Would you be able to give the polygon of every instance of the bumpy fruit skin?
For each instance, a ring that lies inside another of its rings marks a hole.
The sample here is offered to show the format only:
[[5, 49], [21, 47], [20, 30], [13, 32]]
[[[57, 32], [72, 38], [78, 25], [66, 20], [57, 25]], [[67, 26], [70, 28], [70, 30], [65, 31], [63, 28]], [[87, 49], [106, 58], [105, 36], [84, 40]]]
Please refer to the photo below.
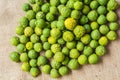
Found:
[[115, 12], [111, 11], [108, 12], [106, 17], [109, 22], [113, 22], [117, 20], [117, 14]]
[[73, 33], [69, 31], [65, 31], [63, 34], [63, 39], [66, 41], [71, 41], [75, 38], [74, 37]]
[[19, 38], [17, 36], [13, 36], [10, 40], [11, 45], [16, 46], [20, 43]]
[[51, 44], [55, 44], [56, 42], [56, 38], [51, 36], [48, 38], [48, 42]]
[[106, 25], [101, 25], [99, 29], [100, 33], [104, 35], [106, 35], [109, 31], [109, 27]]
[[26, 51], [25, 45], [23, 44], [18, 44], [16, 48], [17, 48], [17, 51], [21, 53]]
[[43, 34], [45, 37], [49, 37], [50, 35], [50, 29], [48, 28], [44, 28], [43, 30]]
[[47, 37], [46, 37], [43, 35], [42, 34], [40, 38], [42, 42], [46, 42], [47, 41]]
[[66, 5], [68, 8], [72, 8], [73, 10], [74, 6], [74, 0], [68, 0]]
[[34, 50], [29, 50], [28, 55], [29, 58], [32, 59], [36, 59], [38, 57], [38, 53]]
[[64, 75], [68, 74], [69, 70], [66, 66], [63, 66], [59, 68], [59, 71], [60, 75], [64, 76]]
[[46, 26], [45, 20], [41, 19], [38, 19], [36, 22], [36, 27], [43, 28]]
[[30, 66], [28, 62], [24, 62], [21, 67], [22, 70], [28, 72], [30, 70]]
[[60, 76], [59, 72], [55, 69], [51, 69], [50, 74], [51, 77], [54, 78], [58, 78]]
[[44, 2], [44, 0], [35, 0], [36, 3], [40, 5], [42, 5]]
[[30, 27], [26, 27], [24, 30], [25, 37], [26, 36], [31, 36], [33, 33], [33, 29]]
[[36, 33], [39, 37], [42, 33], [42, 29], [39, 27], [35, 27], [34, 32], [35, 30], [35, 35]]
[[83, 44], [88, 44], [91, 40], [91, 36], [89, 34], [85, 34], [82, 38], [81, 36], [81, 42], [85, 43]]
[[24, 33], [24, 28], [21, 26], [17, 26], [15, 30], [16, 34], [19, 35], [23, 35]]
[[83, 3], [79, 1], [76, 1], [74, 4], [74, 9], [79, 10], [81, 10], [83, 7]]
[[62, 49], [62, 53], [66, 55], [69, 55], [69, 49], [67, 47], [63, 47]]
[[63, 38], [59, 38], [57, 42], [62, 45], [66, 43], [65, 42]]
[[60, 52], [61, 51], [61, 47], [60, 44], [54, 44], [52, 45], [51, 46], [51, 50], [55, 55], [56, 52]]
[[74, 58], [74, 59], [79, 57], [80, 54], [78, 50], [76, 49], [71, 49], [69, 55], [70, 58]]
[[105, 46], [108, 44], [108, 40], [106, 36], [102, 36], [99, 40], [99, 44]]
[[60, 0], [60, 3], [63, 4], [67, 3], [68, 0]]
[[29, 20], [25, 17], [20, 18], [20, 22], [19, 20], [21, 26], [24, 27], [28, 26], [29, 22]]
[[30, 70], [30, 74], [34, 77], [38, 76], [40, 72], [40, 70], [36, 67], [32, 67]]
[[98, 63], [99, 59], [99, 57], [95, 54], [93, 54], [88, 57], [88, 61], [90, 64], [94, 64]]
[[107, 21], [106, 16], [102, 15], [100, 15], [97, 20], [98, 24], [102, 25], [106, 23]]
[[64, 61], [62, 63], [63, 65], [67, 65], [70, 59], [68, 58], [70, 57], [65, 57]]
[[29, 38], [24, 35], [21, 35], [20, 38], [20, 42], [23, 43], [23, 44], [28, 42], [29, 40]]
[[33, 47], [33, 43], [31, 42], [27, 42], [26, 44], [26, 48], [27, 50], [31, 50]]
[[46, 17], [45, 18], [45, 13], [41, 11], [40, 11], [36, 13], [36, 19], [45, 19]]
[[94, 9], [98, 8], [99, 5], [98, 1], [91, 1], [90, 6], [93, 10]]
[[86, 33], [90, 33], [91, 31], [92, 30], [90, 25], [89, 24], [85, 24], [84, 27], [86, 29]]
[[10, 57], [11, 60], [15, 62], [19, 62], [20, 61], [20, 57], [19, 53], [14, 51], [15, 52], [11, 52]]
[[117, 37], [117, 33], [114, 31], [109, 31], [107, 34], [107, 36], [108, 40], [112, 41], [116, 39]]
[[50, 22], [45, 22], [46, 24], [46, 28], [51, 28], [51, 26]]
[[26, 12], [26, 17], [30, 20], [34, 19], [35, 17], [35, 12], [32, 10], [30, 10]]
[[73, 30], [75, 27], [77, 23], [75, 19], [73, 18], [68, 18], [66, 19], [64, 24], [65, 24], [66, 29], [71, 30]]
[[33, 67], [37, 67], [37, 59], [31, 59], [29, 62], [30, 66]]
[[56, 39], [60, 37], [61, 36], [61, 32], [60, 29], [56, 28], [53, 28], [50, 32], [51, 36], [56, 38]]
[[99, 56], [103, 56], [106, 52], [106, 50], [104, 46], [99, 46], [95, 49], [95, 53]]
[[32, 34], [30, 37], [30, 41], [33, 43], [35, 43], [39, 41], [39, 36], [35, 35], [37, 34]]
[[31, 8], [30, 4], [26, 3], [25, 2], [22, 6], [22, 9], [25, 11], [27, 11], [31, 9]]
[[90, 21], [94, 21], [97, 20], [98, 16], [98, 15], [97, 11], [93, 10], [89, 12], [87, 16]]
[[66, 44], [65, 43], [65, 40], [63, 38], [59, 38], [57, 42], [62, 45]]
[[51, 28], [54, 29], [52, 28], [57, 28], [57, 22], [59, 22], [55, 20], [51, 22]]
[[98, 0], [98, 2], [99, 4], [105, 6], [103, 5], [107, 5], [108, 0]]
[[80, 24], [86, 24], [88, 21], [88, 17], [84, 15], [80, 18]]
[[51, 65], [53, 69], [59, 69], [61, 65], [62, 64], [58, 62], [53, 59], [51, 62]]
[[79, 68], [79, 64], [77, 60], [78, 59], [71, 59], [68, 64], [68, 67], [73, 70], [75, 70]]
[[97, 30], [93, 30], [91, 33], [91, 38], [95, 40], [98, 40], [99, 39], [101, 35], [99, 31], [100, 30], [95, 29]]
[[42, 5], [41, 8], [42, 12], [47, 13], [49, 12], [50, 4], [48, 3], [46, 3]]
[[25, 62], [29, 61], [29, 58], [27, 53], [24, 53], [20, 54], [20, 60], [21, 62]]
[[82, 51], [84, 48], [84, 44], [82, 42], [78, 42], [76, 46], [77, 50]]
[[59, 11], [58, 10], [57, 7], [53, 6], [51, 6], [50, 9], [50, 13], [55, 14]]
[[79, 19], [81, 14], [80, 13], [78, 10], [73, 10], [71, 13], [71, 17], [75, 19]]
[[83, 54], [87, 56], [91, 55], [93, 53], [93, 49], [91, 47], [87, 46], [84, 48]]
[[97, 9], [98, 14], [103, 15], [101, 14], [106, 14], [107, 12], [107, 10], [105, 6], [99, 6]]
[[78, 58], [78, 62], [80, 65], [84, 65], [87, 64], [88, 60], [86, 55], [80, 55]]
[[46, 64], [47, 65], [42, 66], [41, 71], [42, 69], [42, 72], [46, 74], [50, 74], [51, 68], [51, 66]]
[[84, 0], [85, 5], [86, 4], [88, 4], [92, 1], [90, 0]]
[[76, 47], [76, 42], [74, 41], [69, 41], [71, 42], [67, 42], [66, 45], [67, 48], [72, 49]]
[[48, 59], [53, 57], [53, 52], [51, 50], [47, 50], [45, 53], [45, 55]]
[[65, 17], [69, 17], [69, 16], [71, 13], [71, 9], [67, 7], [62, 7], [60, 11], [61, 15]]
[[35, 2], [35, 0], [29, 0], [29, 3], [34, 4]]
[[54, 60], [58, 61], [56, 62], [61, 62], [65, 59], [65, 55], [61, 52], [56, 52], [54, 56]]
[[32, 21], [31, 19], [29, 23], [30, 27], [35, 28], [36, 26], [36, 19], [32, 19]]
[[82, 12], [84, 14], [88, 14], [90, 10], [90, 7], [86, 5], [84, 5]]
[[32, 7], [33, 11], [36, 12], [40, 11], [40, 6], [38, 4], [34, 4]]
[[115, 31], [119, 28], [119, 24], [117, 22], [113, 22], [109, 24], [110, 31], [111, 30]]
[[112, 10], [116, 10], [118, 6], [118, 4], [116, 0], [109, 0], [107, 4], [107, 10], [110, 10], [108, 11]]
[[[117, 22], [117, 13], [114, 11], [118, 8], [118, 4], [116, 0], [27, 0], [30, 2], [28, 3], [24, 3], [22, 7], [22, 8], [26, 13], [26, 15], [20, 19], [20, 24], [16, 29], [16, 33], [19, 37], [15, 36], [14, 35], [10, 41], [12, 45], [16, 47], [17, 52], [13, 51], [10, 55], [10, 59], [15, 62], [21, 62], [23, 63], [21, 67], [23, 71], [30, 72], [30, 73], [33, 77], [37, 77], [41, 70], [43, 73], [48, 74], [53, 78], [57, 78], [61, 76], [63, 76], [69, 73], [69, 69], [71, 70], [75, 70], [79, 68], [79, 66], [87, 64], [94, 64], [98, 63], [99, 59], [99, 57], [103, 56], [106, 52], [106, 47], [109, 41], [113, 41], [117, 38], [117, 34], [116, 30], [118, 30], [119, 26]], [[40, 53], [44, 52], [44, 54]]]
[[44, 43], [43, 44], [43, 49], [45, 50], [49, 50], [51, 46], [50, 43], [46, 42]]
[[[57, 7], [59, 12], [61, 13], [61, 10], [64, 6], [65, 8], [65, 6], [61, 4], [62, 5], [60, 5]], [[62, 14], [63, 18], [65, 15], [63, 16]]]
[[60, 0], [50, 0], [50, 5], [53, 6], [58, 6], [60, 2]]
[[91, 46], [94, 50], [98, 45], [98, 41], [96, 40], [91, 40], [90, 44], [90, 48]]
[[94, 21], [95, 22], [91, 22], [90, 27], [91, 25], [92, 30], [98, 29], [99, 28], [99, 24], [98, 23]]
[[39, 43], [35, 43], [34, 45], [34, 49], [36, 52], [40, 52], [44, 49], [43, 48], [42, 44], [38, 42]]
[[42, 55], [40, 55], [37, 60], [37, 64], [38, 66], [42, 66], [46, 64], [47, 64], [48, 61], [46, 57]]
[[83, 26], [79, 26], [79, 25], [75, 27], [73, 31], [75, 35], [77, 38], [81, 38], [85, 33], [85, 28]]
[[49, 21], [53, 21], [55, 18], [55, 16], [51, 13], [50, 12], [46, 14], [46, 20]]
[[[57, 28], [61, 30], [64, 30], [65, 28], [64, 19], [61, 20], [61, 19], [57, 21]], [[62, 16], [61, 15], [61, 17], [62, 17]], [[59, 16], [59, 18], [60, 18], [60, 17]]]

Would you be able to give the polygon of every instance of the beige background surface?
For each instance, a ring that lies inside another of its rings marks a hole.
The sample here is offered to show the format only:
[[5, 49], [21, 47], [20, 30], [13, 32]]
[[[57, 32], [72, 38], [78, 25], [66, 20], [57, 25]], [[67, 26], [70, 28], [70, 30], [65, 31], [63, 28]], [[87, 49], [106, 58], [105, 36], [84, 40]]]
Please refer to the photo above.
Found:
[[[39, 77], [35, 78], [32, 77], [27, 73], [21, 71], [21, 64], [13, 63], [15, 62], [10, 61], [9, 57], [9, 53], [14, 50], [16, 49], [10, 45], [9, 40], [11, 36], [15, 35], [15, 28], [18, 24], [19, 20], [20, 17], [24, 15], [24, 13], [21, 9], [22, 4], [25, 2], [27, 2], [27, 0], [0, 0], [0, 80], [54, 80], [48, 75], [41, 74]], [[119, 36], [117, 40], [110, 43], [109, 46], [108, 48], [107, 46], [108, 51], [107, 53], [102, 59], [100, 63], [96, 65], [88, 65], [84, 66], [78, 70], [74, 71], [68, 75], [64, 77], [55, 80], [120, 80], [120, 30], [118, 30], [118, 36]], [[116, 12], [118, 12], [120, 18], [120, 9]], [[118, 0], [119, 1], [120, 3], [120, 0]], [[120, 21], [119, 22], [120, 24]]]

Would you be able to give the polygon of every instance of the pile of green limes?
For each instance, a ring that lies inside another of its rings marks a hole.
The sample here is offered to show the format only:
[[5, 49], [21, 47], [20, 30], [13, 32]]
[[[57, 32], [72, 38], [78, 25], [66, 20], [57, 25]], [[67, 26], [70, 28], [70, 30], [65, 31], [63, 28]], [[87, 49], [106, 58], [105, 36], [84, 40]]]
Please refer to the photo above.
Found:
[[26, 15], [20, 19], [19, 23], [21, 23], [16, 28], [16, 34], [19, 36], [15, 36], [11, 37], [10, 41], [13, 46], [16, 46], [16, 51], [11, 52], [10, 57], [12, 61], [17, 62], [22, 62], [22, 64], [21, 68], [23, 71], [30, 72], [30, 74], [34, 77], [38, 76], [40, 72], [40, 71], [46, 74], [51, 74], [49, 75], [53, 78], [57, 78], [64, 75], [68, 74], [70, 70], [75, 70], [79, 68], [79, 66], [81, 66], [89, 63], [90, 64], [94, 64], [98, 63], [99, 59], [99, 57], [103, 56], [106, 52], [106, 48], [105, 48], [108, 44], [109, 42], [114, 40], [118, 37], [117, 36], [116, 30], [118, 29], [117, 16], [116, 11], [115, 13], [116, 8], [117, 10], [118, 4], [116, 0], [29, 0], [29, 3], [24, 3], [22, 7], [22, 8], [26, 13]]

